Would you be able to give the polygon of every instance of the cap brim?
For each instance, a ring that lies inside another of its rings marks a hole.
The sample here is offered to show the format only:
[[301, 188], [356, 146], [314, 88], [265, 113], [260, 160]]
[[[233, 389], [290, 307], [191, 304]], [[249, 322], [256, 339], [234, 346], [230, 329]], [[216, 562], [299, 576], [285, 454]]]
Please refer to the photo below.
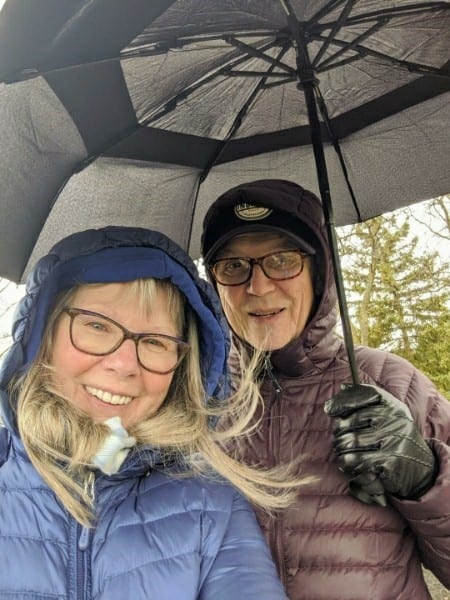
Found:
[[220, 248], [230, 240], [235, 237], [246, 233], [261, 232], [277, 232], [293, 241], [299, 249], [310, 255], [315, 255], [316, 251], [309, 243], [287, 230], [282, 228], [270, 225], [254, 224], [246, 224], [241, 227], [236, 227], [224, 234], [213, 244], [204, 257], [205, 262], [207, 265]]

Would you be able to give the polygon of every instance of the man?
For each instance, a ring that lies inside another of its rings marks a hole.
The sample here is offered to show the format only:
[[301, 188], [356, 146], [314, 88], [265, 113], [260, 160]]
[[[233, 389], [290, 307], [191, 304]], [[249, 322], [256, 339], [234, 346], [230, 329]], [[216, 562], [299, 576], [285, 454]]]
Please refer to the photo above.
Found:
[[259, 517], [290, 600], [331, 600], [423, 600], [431, 598], [423, 580], [421, 563], [433, 571], [443, 584], [450, 588], [450, 404], [426, 377], [405, 360], [389, 353], [365, 347], [355, 348], [361, 385], [352, 386], [346, 349], [335, 330], [337, 316], [335, 287], [321, 204], [312, 193], [291, 182], [280, 180], [261, 180], [237, 186], [218, 198], [205, 216], [202, 247], [207, 269], [220, 297], [228, 321], [234, 333], [236, 350], [244, 361], [253, 348], [265, 352], [264, 366], [258, 380], [264, 404], [256, 432], [238, 446], [248, 462], [271, 466], [302, 457], [300, 475], [310, 477], [293, 507], [274, 518], [260, 512]]

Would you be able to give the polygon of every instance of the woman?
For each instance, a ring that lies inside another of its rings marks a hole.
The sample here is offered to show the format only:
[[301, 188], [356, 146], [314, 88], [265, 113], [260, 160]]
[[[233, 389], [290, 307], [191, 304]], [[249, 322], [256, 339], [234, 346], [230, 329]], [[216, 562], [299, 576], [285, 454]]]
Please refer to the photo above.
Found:
[[[0, 597], [16, 598], [175, 599], [286, 599], [252, 511], [237, 489], [258, 505], [273, 509], [288, 504], [291, 492], [272, 474], [257, 472], [228, 458], [218, 443], [244, 431], [257, 403], [252, 385], [244, 385], [227, 409], [224, 397], [228, 343], [217, 301], [207, 284], [198, 278], [193, 264], [181, 249], [160, 233], [134, 228], [109, 227], [75, 234], [58, 243], [29, 275], [26, 295], [18, 307], [14, 329], [14, 344], [4, 362], [0, 378], [4, 427], [1, 431], [0, 508]], [[216, 432], [214, 422], [232, 410], [233, 430]], [[234, 487], [223, 482], [225, 476]]]

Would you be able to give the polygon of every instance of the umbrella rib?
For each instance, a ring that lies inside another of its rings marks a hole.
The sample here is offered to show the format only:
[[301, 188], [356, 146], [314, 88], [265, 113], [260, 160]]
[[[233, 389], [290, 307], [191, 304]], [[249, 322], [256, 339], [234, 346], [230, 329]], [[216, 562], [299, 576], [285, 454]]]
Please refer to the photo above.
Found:
[[284, 83], [292, 81], [296, 79], [296, 76], [293, 75], [289, 77], [286, 73], [272, 72], [271, 73], [263, 71], [255, 71], [245, 70], [247, 71], [239, 70], [234, 71], [232, 70], [227, 70], [226, 74], [232, 77], [268, 77], [276, 79], [282, 79], [281, 83]]
[[327, 40], [323, 43], [321, 47], [312, 61], [312, 66], [314, 67], [317, 65], [330, 44], [344, 24], [348, 16], [354, 5], [356, 0], [348, 0], [341, 14], [335, 24], [332, 28], [329, 35]]
[[[318, 69], [322, 69], [335, 61], [339, 57], [346, 52], [360, 46], [360, 42], [361, 42], [369, 37], [374, 33], [380, 29], [387, 23], [388, 19], [381, 19], [371, 27], [365, 32], [360, 35], [351, 42], [346, 43], [334, 54], [321, 62], [322, 63], [317, 64], [317, 61], [315, 64]], [[327, 38], [328, 43], [331, 44], [336, 40], [335, 36], [333, 39]]]
[[[445, 71], [441, 68], [425, 65], [404, 60], [393, 57], [358, 44], [354, 45], [352, 44], [351, 49], [357, 52], [360, 56], [362, 58], [369, 56], [380, 59], [384, 62], [388, 62], [411, 72], [424, 75], [437, 76], [437, 77], [450, 78], [450, 72]], [[332, 44], [342, 47], [344, 51], [349, 49], [349, 43], [338, 39], [333, 39]], [[310, 36], [317, 41], [328, 39], [323, 36], [318, 34]]]
[[[443, 2], [432, 2], [428, 3], [413, 4], [401, 7], [395, 7], [364, 13], [358, 15], [350, 16], [347, 21], [346, 25], [360, 24], [368, 20], [372, 20], [382, 17], [386, 17], [390, 18], [401, 17], [407, 16], [432, 12], [437, 12], [450, 9], [450, 4]], [[331, 24], [323, 23], [319, 26], [323, 28], [329, 28]]]
[[[211, 80], [221, 75], [226, 75], [230, 72], [234, 74], [235, 72], [230, 70], [249, 59], [247, 53], [245, 56], [241, 56], [232, 59], [228, 65], [222, 65], [216, 70], [204, 76], [204, 77], [187, 87], [181, 92], [165, 103], [164, 107], [155, 111], [145, 119], [141, 121], [140, 125], [144, 126], [148, 125], [164, 116], [174, 110], [179, 102], [184, 99]], [[265, 51], [277, 45], [277, 40], [274, 40], [261, 47], [261, 51]]]
[[248, 53], [248, 55], [254, 57], [259, 58], [281, 69], [290, 75], [294, 76], [296, 73], [295, 69], [283, 63], [275, 58], [268, 56], [259, 50], [250, 45], [244, 43], [232, 36], [228, 36], [224, 39], [232, 45]]
[[347, 168], [338, 139], [334, 132], [326, 105], [325, 101], [318, 86], [316, 86], [315, 89], [316, 97], [316, 101], [324, 123], [328, 132], [329, 138], [337, 154], [352, 202], [359, 222], [363, 221], [362, 220], [359, 208], [349, 176]]
[[234, 36], [238, 35], [241, 38], [249, 37], [252, 38], [259, 37], [257, 38], [278, 37], [284, 34], [282, 31], [267, 30], [254, 30], [256, 31], [226, 32], [223, 31], [217, 34], [206, 34], [197, 36], [172, 38], [156, 42], [152, 41], [131, 46], [129, 46], [121, 51], [120, 58], [124, 59], [145, 56], [150, 56], [167, 53], [171, 49], [176, 50], [181, 49], [191, 44], [219, 41], [224, 41], [225, 36]]
[[310, 26], [318, 22], [322, 18], [332, 12], [335, 8], [347, 0], [332, 0], [327, 4], [314, 15], [309, 19], [308, 24]]
[[[15, 76], [8, 77], [8, 83], [30, 79], [51, 74], [85, 67], [117, 62], [148, 56], [157, 56], [163, 54], [172, 49], [176, 50], [188, 45], [203, 42], [215, 41], [219, 40], [224, 41], [224, 32], [216, 35], [188, 38], [173, 38], [164, 42], [155, 42], [152, 47], [141, 46], [137, 48], [123, 49], [120, 54], [113, 56], [105, 57], [98, 59], [62, 65], [56, 67], [39, 69], [34, 67], [24, 69]], [[288, 36], [281, 31], [274, 31], [263, 30], [252, 32], [239, 32], [239, 37], [268, 37], [280, 39]], [[272, 46], [277, 44], [272, 41]], [[232, 33], [236, 36], [236, 31]]]
[[360, 54], [357, 54], [350, 57], [336, 62], [331, 64], [324, 67], [320, 66], [316, 68], [315, 72], [318, 74], [328, 71], [332, 69], [338, 68], [354, 62], [358, 61], [362, 58]]
[[[266, 77], [270, 75], [270, 70], [275, 68], [276, 65], [271, 65], [265, 77], [261, 79], [257, 84], [251, 93], [235, 118], [225, 138], [220, 145], [220, 147], [204, 170], [200, 178], [202, 182], [206, 177], [211, 169], [217, 162], [225, 150], [227, 145], [239, 128], [245, 115], [259, 92], [264, 86]], [[281, 59], [288, 49], [288, 48], [283, 47], [279, 53], [277, 58]]]
[[[273, 81], [264, 83], [261, 88], [268, 89], [273, 88], [278, 86], [288, 84], [286, 83], [291, 83], [298, 80], [297, 76], [293, 77], [287, 77], [283, 80]], [[274, 75], [272, 74], [268, 76], [272, 77]]]

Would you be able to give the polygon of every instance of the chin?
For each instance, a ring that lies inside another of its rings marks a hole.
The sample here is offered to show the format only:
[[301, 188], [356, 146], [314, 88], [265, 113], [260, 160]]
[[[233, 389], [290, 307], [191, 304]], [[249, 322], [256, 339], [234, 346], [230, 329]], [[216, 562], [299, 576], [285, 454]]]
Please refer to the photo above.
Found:
[[258, 340], [249, 340], [250, 345], [254, 347], [256, 350], [264, 352], [271, 352], [280, 349], [289, 342], [272, 343], [268, 343], [264, 341]]
[[288, 342], [284, 342], [286, 343], [274, 344], [269, 347], [265, 350], [271, 352], [276, 351], [282, 349], [283, 347], [287, 345]]

